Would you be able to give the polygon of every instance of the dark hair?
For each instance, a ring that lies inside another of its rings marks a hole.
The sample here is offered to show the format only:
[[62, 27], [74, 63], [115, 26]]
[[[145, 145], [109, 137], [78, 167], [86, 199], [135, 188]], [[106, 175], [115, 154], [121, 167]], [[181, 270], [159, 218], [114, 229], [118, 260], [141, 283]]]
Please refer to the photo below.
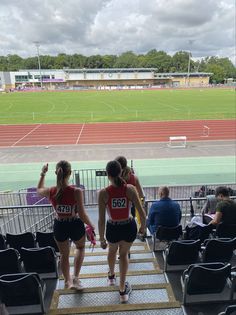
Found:
[[222, 194], [224, 197], [228, 197], [230, 196], [229, 189], [225, 186], [220, 186], [216, 188], [215, 195], [216, 197], [220, 195], [218, 194]]
[[115, 184], [119, 187], [123, 185], [124, 184], [124, 180], [121, 178], [121, 174], [122, 170], [121, 166], [119, 162], [115, 160], [108, 162], [106, 168], [107, 175], [113, 178]]
[[127, 167], [127, 159], [123, 156], [119, 156], [114, 159], [119, 162], [121, 166], [122, 170], [123, 169]]
[[127, 159], [123, 156], [117, 156], [115, 160], [119, 162], [121, 166], [122, 170], [121, 177], [127, 182], [129, 179], [131, 171], [132, 172], [130, 167], [128, 166], [127, 165]]
[[62, 160], [58, 162], [56, 166], [57, 184], [57, 191], [55, 197], [56, 201], [59, 202], [60, 202], [62, 197], [63, 191], [63, 187], [64, 181], [71, 173], [71, 164], [68, 162], [64, 160]]

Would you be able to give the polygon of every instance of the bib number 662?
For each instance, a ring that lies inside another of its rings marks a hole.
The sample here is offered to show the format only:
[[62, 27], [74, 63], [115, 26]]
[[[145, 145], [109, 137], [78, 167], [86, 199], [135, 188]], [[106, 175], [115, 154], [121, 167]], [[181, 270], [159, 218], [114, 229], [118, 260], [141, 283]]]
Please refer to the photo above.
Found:
[[127, 199], [125, 198], [112, 198], [112, 208], [126, 208], [127, 203], [126, 202]]

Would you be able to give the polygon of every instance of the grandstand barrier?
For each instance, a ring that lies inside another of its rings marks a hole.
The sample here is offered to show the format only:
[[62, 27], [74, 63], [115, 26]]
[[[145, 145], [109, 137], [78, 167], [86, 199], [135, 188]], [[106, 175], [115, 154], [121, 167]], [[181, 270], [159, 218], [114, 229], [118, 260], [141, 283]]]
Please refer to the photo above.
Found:
[[173, 148], [185, 148], [187, 144], [187, 137], [185, 136], [170, 136], [169, 138], [168, 147]]
[[[79, 187], [83, 187], [84, 201], [85, 206], [92, 206], [97, 204], [98, 200], [98, 194], [101, 189], [109, 185], [108, 181], [107, 176], [96, 176], [96, 171], [88, 170], [79, 171], [80, 175], [80, 183]], [[34, 192], [27, 189], [22, 189], [18, 191], [10, 191], [0, 192], [0, 207], [14, 206], [37, 205], [47, 204], [50, 202], [42, 199], [39, 195], [37, 200]], [[216, 187], [222, 185], [222, 183], [218, 183], [214, 184], [204, 184], [204, 191], [202, 191], [203, 185], [189, 185], [169, 186], [170, 194], [172, 199], [195, 197], [204, 197], [208, 194], [212, 194]], [[146, 200], [151, 200], [158, 199], [158, 192], [159, 186], [151, 186], [149, 187], [143, 187], [144, 193], [146, 197]], [[232, 189], [231, 196], [236, 196], [236, 184], [234, 183], [225, 184]], [[78, 186], [73, 177], [73, 184]], [[201, 206], [201, 201], [199, 201], [199, 206]]]

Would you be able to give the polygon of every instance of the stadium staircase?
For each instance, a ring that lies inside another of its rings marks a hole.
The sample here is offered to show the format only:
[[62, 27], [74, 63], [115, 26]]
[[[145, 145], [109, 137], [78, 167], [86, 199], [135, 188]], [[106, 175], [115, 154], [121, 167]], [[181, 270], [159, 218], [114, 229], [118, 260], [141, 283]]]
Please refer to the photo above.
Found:
[[[64, 282], [62, 278], [59, 279], [57, 287], [54, 293], [48, 315], [67, 314], [90, 314], [119, 315], [123, 314], [134, 315], [184, 315], [183, 311], [179, 303], [175, 299], [172, 289], [166, 278], [164, 273], [159, 268], [157, 261], [147, 243], [137, 239], [134, 243], [131, 249], [131, 255], [127, 280], [131, 283], [133, 291], [127, 304], [121, 304], [119, 300], [118, 286], [107, 286], [107, 274], [108, 270], [107, 261], [107, 250], [102, 250], [97, 244], [92, 252], [88, 242], [86, 245], [86, 253], [80, 276], [82, 282], [85, 288], [83, 291], [69, 290], [64, 290]], [[116, 260], [116, 268], [117, 282], [119, 282], [119, 260]], [[70, 263], [73, 264], [74, 249], [72, 247], [71, 252]], [[73, 268], [71, 272], [73, 275]]]

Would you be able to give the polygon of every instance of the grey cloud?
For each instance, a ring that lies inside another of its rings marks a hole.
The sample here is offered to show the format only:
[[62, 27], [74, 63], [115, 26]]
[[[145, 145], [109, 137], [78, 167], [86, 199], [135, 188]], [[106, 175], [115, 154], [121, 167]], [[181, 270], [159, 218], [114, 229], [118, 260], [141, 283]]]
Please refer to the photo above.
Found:
[[119, 54], [130, 49], [136, 53], [145, 53], [151, 49], [164, 50], [168, 53], [184, 50], [191, 50], [194, 57], [201, 57], [211, 55], [219, 55], [232, 57], [234, 49], [234, 23], [235, 5], [234, 0], [152, 0], [145, 1], [139, 0], [48, 0], [0, 0], [0, 55], [18, 54], [24, 57], [35, 55], [34, 41], [40, 41], [40, 54], [57, 54], [63, 52], [70, 54], [79, 53], [86, 55], [99, 54]]

